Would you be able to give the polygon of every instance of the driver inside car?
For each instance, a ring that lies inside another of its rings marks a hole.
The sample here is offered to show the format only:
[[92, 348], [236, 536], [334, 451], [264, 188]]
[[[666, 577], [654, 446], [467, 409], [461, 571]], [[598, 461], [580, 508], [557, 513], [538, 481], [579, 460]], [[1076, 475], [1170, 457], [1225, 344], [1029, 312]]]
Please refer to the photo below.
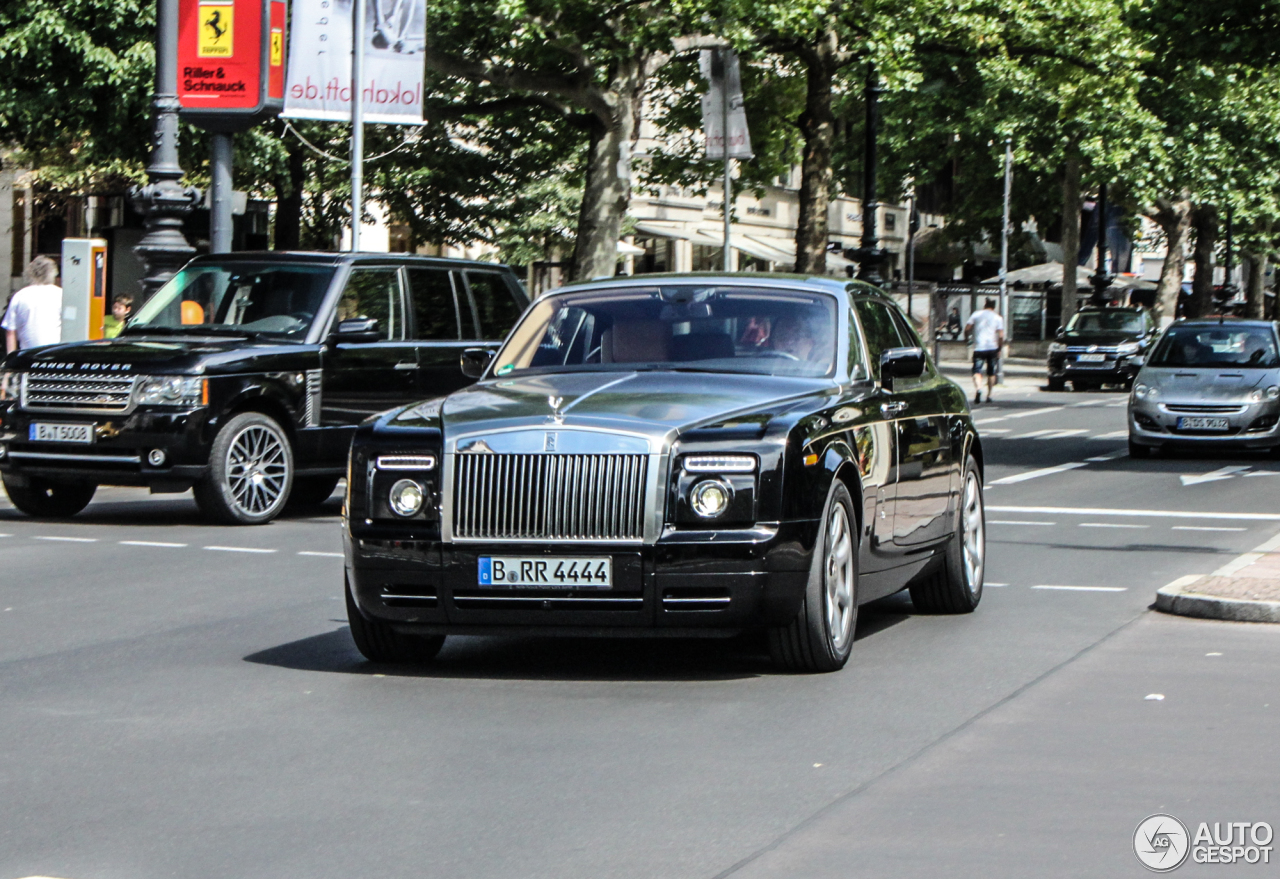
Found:
[[826, 353], [820, 342], [824, 334], [816, 319], [811, 317], [786, 314], [774, 320], [769, 341], [773, 350], [786, 354], [798, 360], [815, 360]]

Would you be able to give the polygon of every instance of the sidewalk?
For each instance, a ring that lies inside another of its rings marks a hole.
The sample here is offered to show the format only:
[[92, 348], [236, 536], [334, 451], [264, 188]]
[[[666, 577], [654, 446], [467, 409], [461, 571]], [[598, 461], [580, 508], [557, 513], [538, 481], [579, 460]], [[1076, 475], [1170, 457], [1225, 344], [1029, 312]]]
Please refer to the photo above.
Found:
[[[1046, 364], [1042, 361], [1029, 358], [1010, 358], [1002, 360], [1004, 379], [1003, 388], [1038, 388], [1046, 383], [1047, 371]], [[938, 364], [941, 372], [949, 378], [961, 384], [964, 388], [968, 389], [972, 370], [972, 362], [967, 360], [943, 360]]]
[[1280, 622], [1280, 534], [1250, 552], [1241, 556], [1209, 575], [1194, 575], [1180, 578], [1157, 592], [1156, 608], [1168, 613], [1205, 618], [1252, 622]]

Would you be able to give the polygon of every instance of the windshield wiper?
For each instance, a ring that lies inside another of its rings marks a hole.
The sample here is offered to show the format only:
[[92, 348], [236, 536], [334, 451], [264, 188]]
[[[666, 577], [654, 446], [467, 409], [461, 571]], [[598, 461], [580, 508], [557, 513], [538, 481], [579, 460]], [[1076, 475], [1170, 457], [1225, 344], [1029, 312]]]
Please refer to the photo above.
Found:
[[182, 325], [180, 326], [136, 326], [126, 327], [119, 335], [208, 335], [234, 337], [250, 339], [257, 338], [260, 334], [254, 331], [219, 325]]

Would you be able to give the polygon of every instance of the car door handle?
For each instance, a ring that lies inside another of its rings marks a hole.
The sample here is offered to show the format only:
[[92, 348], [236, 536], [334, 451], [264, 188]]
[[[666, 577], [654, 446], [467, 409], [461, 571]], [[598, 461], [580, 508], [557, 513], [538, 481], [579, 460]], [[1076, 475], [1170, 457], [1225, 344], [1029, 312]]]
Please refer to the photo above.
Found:
[[885, 403], [880, 406], [881, 413], [885, 416], [893, 416], [898, 415], [907, 409], [908, 403], [901, 401], [896, 402]]
[[394, 368], [397, 370], [412, 370], [418, 368], [418, 362], [401, 362], [396, 364]]

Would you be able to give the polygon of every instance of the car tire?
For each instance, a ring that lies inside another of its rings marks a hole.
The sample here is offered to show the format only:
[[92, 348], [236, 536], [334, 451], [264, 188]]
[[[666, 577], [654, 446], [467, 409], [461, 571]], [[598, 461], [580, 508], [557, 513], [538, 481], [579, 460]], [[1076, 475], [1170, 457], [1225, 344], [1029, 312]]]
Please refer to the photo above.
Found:
[[195, 499], [204, 515], [215, 522], [234, 525], [260, 525], [271, 521], [282, 511], [292, 489], [294, 465], [293, 451], [287, 435], [274, 419], [258, 412], [244, 412], [231, 417], [216, 435], [209, 458], [209, 472], [194, 487]]
[[970, 454], [966, 462], [952, 538], [947, 545], [942, 566], [911, 585], [909, 589], [914, 607], [919, 612], [929, 614], [952, 614], [969, 613], [976, 609], [982, 597], [985, 568], [985, 515], [982, 480], [975, 458]]
[[854, 640], [857, 618], [859, 534], [853, 504], [847, 487], [837, 479], [829, 492], [801, 607], [794, 619], [788, 625], [771, 629], [768, 634], [770, 654], [775, 664], [785, 670], [803, 672], [829, 672], [841, 669], [849, 658]]
[[1136, 459], [1145, 459], [1150, 457], [1153, 450], [1151, 447], [1136, 443], [1132, 437], [1128, 441], [1128, 457]]
[[347, 614], [351, 635], [360, 653], [372, 662], [387, 663], [404, 663], [425, 662], [435, 657], [443, 646], [445, 639], [444, 635], [422, 636], [407, 635], [396, 631], [385, 622], [370, 619], [362, 615], [353, 598], [348, 580], [345, 589]]
[[1082, 380], [1074, 380], [1073, 378], [1072, 383], [1073, 390], [1077, 392], [1095, 391], [1100, 389], [1100, 385]]
[[1065, 390], [1065, 379], [1058, 377], [1049, 377], [1047, 385], [1049, 391], [1059, 392]]
[[36, 477], [27, 477], [25, 485], [18, 485], [6, 475], [3, 480], [6, 493], [16, 508], [30, 516], [40, 518], [69, 518], [82, 511], [92, 499], [98, 486], [94, 483], [73, 482], [69, 483], [52, 481]]
[[288, 499], [288, 505], [292, 507], [312, 507], [321, 505], [331, 497], [340, 479], [340, 476], [310, 476], [306, 477], [295, 477]]

